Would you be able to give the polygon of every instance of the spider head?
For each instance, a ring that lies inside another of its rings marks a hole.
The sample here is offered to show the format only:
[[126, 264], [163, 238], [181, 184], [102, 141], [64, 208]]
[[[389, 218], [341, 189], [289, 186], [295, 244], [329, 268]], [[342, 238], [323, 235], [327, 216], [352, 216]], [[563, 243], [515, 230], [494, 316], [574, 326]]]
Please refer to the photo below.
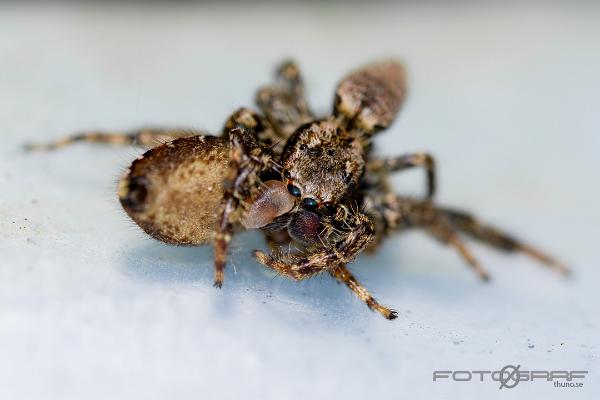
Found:
[[307, 211], [326, 211], [332, 208], [343, 198], [354, 191], [364, 173], [364, 145], [360, 138], [347, 131], [334, 120], [324, 120], [314, 122], [301, 126], [289, 140], [282, 156], [283, 174], [283, 179], [290, 194], [298, 199]]

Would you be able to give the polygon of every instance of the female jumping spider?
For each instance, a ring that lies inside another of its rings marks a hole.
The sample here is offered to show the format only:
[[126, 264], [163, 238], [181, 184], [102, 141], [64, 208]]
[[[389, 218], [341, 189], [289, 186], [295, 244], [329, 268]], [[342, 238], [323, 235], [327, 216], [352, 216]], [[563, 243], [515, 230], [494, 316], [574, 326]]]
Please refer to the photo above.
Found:
[[[301, 280], [326, 272], [345, 284], [369, 307], [389, 319], [397, 318], [396, 312], [379, 304], [348, 270], [346, 265], [363, 251], [372, 252], [392, 233], [415, 227], [422, 228], [438, 240], [455, 248], [481, 278], [487, 281], [488, 275], [464, 244], [459, 234], [465, 234], [501, 250], [524, 253], [565, 274], [568, 269], [540, 251], [480, 222], [467, 213], [439, 206], [431, 201], [435, 190], [434, 158], [424, 152], [379, 159], [372, 153], [372, 137], [394, 121], [406, 94], [405, 74], [401, 63], [390, 60], [369, 65], [346, 76], [337, 86], [332, 116], [317, 119], [308, 107], [299, 70], [293, 62], [285, 62], [277, 69], [277, 82], [258, 91], [257, 102], [262, 114], [243, 108], [238, 110], [228, 119], [220, 136], [210, 136], [202, 132], [176, 129], [143, 129], [124, 133], [88, 132], [45, 145], [29, 145], [30, 149], [52, 149], [79, 141], [152, 146], [160, 142], [133, 162], [120, 181], [118, 191], [120, 201], [127, 214], [147, 233], [158, 240], [177, 245], [214, 244], [215, 287], [223, 285], [228, 244], [234, 233], [242, 229], [261, 229], [271, 249], [271, 255], [258, 250], [253, 253], [260, 263], [289, 278]], [[427, 174], [427, 195], [423, 198], [410, 198], [394, 193], [388, 181], [389, 174], [415, 167], [425, 168]], [[282, 250], [290, 243], [295, 244], [295, 250]]]

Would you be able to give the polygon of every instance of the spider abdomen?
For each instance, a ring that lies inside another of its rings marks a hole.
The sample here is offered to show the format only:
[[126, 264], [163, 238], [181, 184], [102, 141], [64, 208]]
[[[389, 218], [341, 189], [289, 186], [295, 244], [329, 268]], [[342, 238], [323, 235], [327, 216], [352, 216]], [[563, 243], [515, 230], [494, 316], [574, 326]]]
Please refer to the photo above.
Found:
[[174, 140], [149, 150], [141, 157], [134, 161], [119, 183], [119, 199], [126, 212], [143, 230], [154, 238], [170, 244], [187, 245], [197, 245], [211, 242], [215, 234], [220, 206], [223, 196], [223, 183], [229, 166], [229, 146], [227, 141], [219, 137], [209, 136], [195, 136]]

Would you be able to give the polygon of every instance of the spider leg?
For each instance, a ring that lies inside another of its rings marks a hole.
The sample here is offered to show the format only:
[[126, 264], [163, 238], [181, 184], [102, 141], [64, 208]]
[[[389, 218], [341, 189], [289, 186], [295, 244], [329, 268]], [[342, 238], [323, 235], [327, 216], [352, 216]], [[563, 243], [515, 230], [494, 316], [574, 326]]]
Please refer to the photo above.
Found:
[[244, 199], [248, 198], [259, 182], [259, 173], [273, 166], [272, 156], [268, 149], [264, 148], [258, 139], [256, 131], [252, 128], [248, 128], [239, 123], [228, 133], [230, 141], [230, 168], [225, 181], [225, 188], [214, 245], [215, 273], [215, 279], [214, 286], [220, 288], [223, 284], [228, 245], [232, 237], [235, 224], [239, 221], [240, 215], [243, 210]]
[[281, 150], [285, 142], [277, 133], [267, 118], [248, 108], [240, 108], [231, 115], [225, 124], [222, 135], [229, 138], [229, 132], [236, 127], [241, 127], [253, 131], [259, 141], [266, 147], [270, 148], [275, 154], [279, 154], [277, 150]]
[[441, 208], [437, 211], [446, 218], [454, 228], [481, 242], [500, 250], [508, 252], [521, 252], [535, 259], [546, 266], [566, 275], [570, 273], [569, 268], [544, 252], [509, 235], [501, 231], [496, 228], [482, 223], [472, 216], [462, 211]]
[[136, 145], [151, 148], [163, 143], [177, 138], [203, 135], [207, 135], [205, 132], [187, 129], [149, 128], [141, 128], [143, 129], [119, 132], [97, 131], [87, 131], [69, 136], [47, 143], [29, 143], [24, 146], [26, 151], [43, 151], [59, 149], [76, 143], [83, 142], [104, 144], [111, 145]]
[[275, 84], [264, 87], [259, 90], [256, 97], [256, 101], [268, 120], [275, 129], [279, 137], [284, 140], [290, 137], [299, 126], [315, 119], [308, 106], [305, 96], [303, 80], [298, 66], [292, 61], [285, 61], [277, 68], [277, 80]]
[[345, 266], [340, 266], [328, 272], [340, 282], [344, 283], [352, 292], [372, 310], [379, 312], [385, 319], [392, 320], [397, 318], [397, 312], [379, 304], [375, 298], [371, 295], [365, 287], [361, 284], [356, 279]]
[[433, 157], [427, 153], [412, 153], [389, 158], [378, 158], [370, 160], [366, 166], [366, 172], [368, 173], [381, 175], [385, 178], [389, 174], [393, 172], [401, 171], [415, 167], [420, 167], [425, 169], [427, 174], [427, 199], [431, 199], [435, 193], [436, 185], [436, 176], [435, 163]]
[[373, 239], [374, 231], [372, 222], [366, 214], [357, 213], [346, 218], [346, 230], [331, 244], [326, 244], [310, 250], [308, 254], [269, 255], [257, 249], [254, 253], [259, 262], [285, 276], [297, 280], [305, 279], [326, 271], [330, 271], [340, 266], [344, 266], [355, 258], [368, 244]]
[[422, 201], [399, 196], [392, 193], [380, 194], [369, 194], [365, 200], [368, 212], [372, 217], [377, 227], [377, 236], [373, 242], [379, 244], [393, 232], [405, 230], [412, 227], [421, 228], [442, 242], [455, 248], [480, 277], [485, 280], [490, 278], [465, 245], [458, 234], [463, 233], [481, 242], [497, 249], [509, 252], [519, 252], [526, 254], [547, 266], [554, 269], [563, 274], [568, 274], [569, 269], [538, 249], [524, 243], [495, 228], [482, 224], [470, 215], [463, 212], [438, 207], [428, 201]]
[[278, 256], [268, 255], [261, 251], [255, 251], [255, 256], [259, 262], [287, 277], [297, 280], [306, 279], [325, 271], [329, 272], [331, 276], [343, 283], [359, 297], [369, 308], [378, 312], [388, 320], [397, 318], [396, 312], [379, 304], [367, 290], [356, 279], [345, 266], [349, 262], [370, 242], [374, 235], [373, 226], [369, 218], [361, 213], [343, 218], [348, 223], [347, 230], [337, 242], [330, 246], [325, 245], [317, 251], [313, 251], [307, 256], [292, 255], [284, 256]]
[[466, 263], [472, 268], [482, 281], [489, 281], [490, 279], [489, 273], [485, 270], [467, 247], [463, 241], [456, 232], [444, 218], [435, 218], [429, 225], [425, 227], [426, 231], [436, 238], [441, 242], [450, 246], [457, 250]]

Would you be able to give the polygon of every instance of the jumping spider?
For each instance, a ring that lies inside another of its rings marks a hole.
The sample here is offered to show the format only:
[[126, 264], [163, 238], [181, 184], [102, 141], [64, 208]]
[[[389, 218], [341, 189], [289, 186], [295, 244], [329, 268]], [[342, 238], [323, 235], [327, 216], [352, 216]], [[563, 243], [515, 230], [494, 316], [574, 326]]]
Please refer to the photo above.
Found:
[[[390, 158], [379, 158], [372, 153], [372, 137], [394, 121], [406, 94], [405, 71], [399, 62], [388, 60], [366, 66], [346, 76], [337, 86], [332, 116], [317, 119], [308, 106], [299, 69], [293, 62], [285, 62], [277, 69], [277, 82], [258, 91], [257, 102], [262, 114], [243, 108], [238, 110], [227, 120], [221, 136], [211, 136], [199, 131], [175, 129], [144, 129], [122, 133], [87, 132], [45, 145], [29, 145], [30, 149], [52, 149], [80, 141], [154, 146], [133, 162], [121, 178], [118, 189], [119, 199], [126, 212], [148, 235], [167, 243], [177, 245], [214, 244], [215, 286], [222, 287], [228, 245], [234, 233], [243, 229], [261, 229], [271, 249], [271, 255], [258, 250], [253, 253], [260, 263], [286, 277], [301, 280], [326, 272], [349, 287], [367, 306], [389, 319], [397, 318], [396, 312], [378, 303], [345, 267], [362, 251], [372, 252], [392, 233], [415, 227], [421, 228], [440, 241], [455, 248], [481, 279], [488, 280], [488, 275], [462, 241], [460, 234], [465, 234], [501, 250], [524, 253], [565, 274], [568, 269], [540, 251], [480, 222], [467, 213], [439, 206], [432, 201], [435, 189], [434, 159], [427, 153], [408, 154]], [[395, 194], [388, 181], [390, 173], [421, 166], [427, 172], [427, 192], [424, 198], [411, 198]]]

